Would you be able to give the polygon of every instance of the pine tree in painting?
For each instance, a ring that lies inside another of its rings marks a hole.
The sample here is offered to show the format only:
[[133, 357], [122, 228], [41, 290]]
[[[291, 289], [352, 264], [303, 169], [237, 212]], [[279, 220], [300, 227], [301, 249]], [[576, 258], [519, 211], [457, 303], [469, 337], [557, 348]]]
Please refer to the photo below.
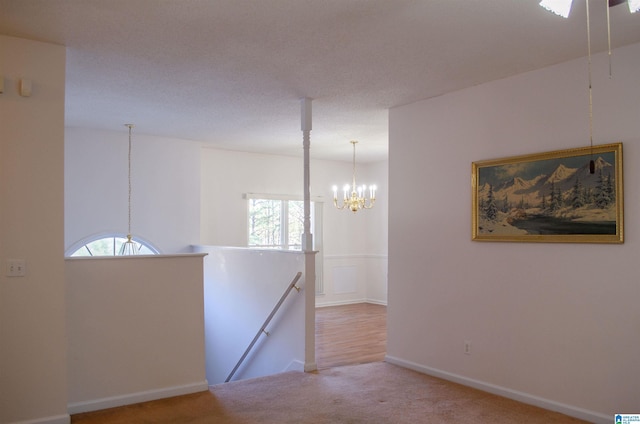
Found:
[[562, 206], [562, 194], [559, 188], [556, 188], [555, 184], [556, 183], [552, 182], [550, 192], [549, 209], [551, 213], [558, 211]]
[[497, 217], [498, 210], [495, 201], [494, 197], [493, 188], [490, 184], [487, 196], [487, 200], [484, 209], [484, 213], [486, 218], [491, 221], [495, 221]]
[[607, 177], [605, 185], [605, 190], [607, 194], [607, 196], [609, 200], [609, 204], [611, 204], [615, 203], [615, 190], [613, 184], [612, 178], [610, 174], [608, 174]]
[[581, 182], [578, 176], [576, 178], [571, 195], [571, 205], [575, 210], [585, 205], [585, 200], [584, 191]]
[[611, 202], [607, 188], [607, 183], [606, 179], [603, 174], [602, 169], [600, 169], [598, 175], [598, 179], [597, 184], [595, 190], [595, 203], [598, 208], [605, 209]]

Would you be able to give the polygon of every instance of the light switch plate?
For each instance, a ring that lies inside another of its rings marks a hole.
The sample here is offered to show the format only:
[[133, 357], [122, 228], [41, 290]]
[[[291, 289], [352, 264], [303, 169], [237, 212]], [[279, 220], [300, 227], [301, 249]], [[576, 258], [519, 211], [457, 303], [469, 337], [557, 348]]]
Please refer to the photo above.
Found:
[[23, 259], [8, 259], [6, 262], [6, 276], [11, 277], [22, 277], [26, 275], [26, 261]]

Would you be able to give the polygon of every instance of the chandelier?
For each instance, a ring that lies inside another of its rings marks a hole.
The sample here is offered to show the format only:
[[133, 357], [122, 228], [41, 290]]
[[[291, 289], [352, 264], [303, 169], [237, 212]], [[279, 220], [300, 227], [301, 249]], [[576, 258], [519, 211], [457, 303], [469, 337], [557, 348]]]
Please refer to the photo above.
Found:
[[[361, 209], [371, 209], [375, 203], [377, 186], [373, 185], [369, 186], [367, 190], [367, 186], [363, 185], [359, 187], [356, 184], [356, 163], [355, 159], [356, 155], [356, 147], [357, 141], [353, 140], [350, 142], [353, 146], [353, 172], [352, 185], [345, 184], [343, 188], [343, 198], [341, 206], [338, 203], [338, 187], [334, 185], [332, 188], [333, 190], [333, 201], [336, 208], [340, 210], [344, 209], [348, 209], [355, 213], [356, 212]], [[367, 196], [367, 192], [368, 190], [368, 199]]]
[[118, 254], [124, 256], [131, 255], [137, 255], [140, 247], [132, 240], [131, 229], [131, 145], [132, 147], [131, 138], [131, 133], [134, 126], [133, 124], [125, 124], [126, 127], [128, 127], [129, 134], [128, 149], [128, 228], [127, 239], [122, 245]]
[[[572, 0], [542, 0], [539, 4], [546, 9], [556, 14], [565, 18], [568, 18], [571, 8], [572, 4]], [[634, 13], [640, 11], [640, 0], [627, 0], [629, 9], [631, 13]], [[621, 3], [625, 0], [608, 0], [609, 6], [613, 6]]]

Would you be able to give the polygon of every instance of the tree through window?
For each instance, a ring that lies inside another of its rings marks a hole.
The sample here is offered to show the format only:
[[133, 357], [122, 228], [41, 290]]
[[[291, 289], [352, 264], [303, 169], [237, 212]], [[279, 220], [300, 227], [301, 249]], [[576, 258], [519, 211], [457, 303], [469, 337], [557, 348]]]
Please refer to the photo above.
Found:
[[[115, 235], [101, 236], [83, 240], [78, 247], [78, 243], [67, 252], [67, 256], [73, 257], [102, 256], [118, 256], [123, 243], [127, 241], [126, 236]], [[155, 255], [159, 253], [153, 246], [134, 237], [132, 240], [136, 246], [139, 255]]]
[[259, 248], [269, 248], [289, 250], [301, 250], [301, 237], [304, 230], [304, 201], [251, 198], [249, 201], [248, 246]]

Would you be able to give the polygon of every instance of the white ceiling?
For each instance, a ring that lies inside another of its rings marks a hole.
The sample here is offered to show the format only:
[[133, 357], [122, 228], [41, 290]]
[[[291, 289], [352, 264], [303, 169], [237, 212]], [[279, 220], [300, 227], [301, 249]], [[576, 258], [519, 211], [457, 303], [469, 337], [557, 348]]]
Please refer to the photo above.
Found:
[[[352, 150], [349, 140], [358, 139], [358, 161], [380, 160], [388, 153], [387, 109], [587, 55], [585, 2], [576, 1], [569, 19], [559, 18], [538, 6], [538, 0], [45, 0], [0, 0], [0, 34], [67, 45], [66, 126], [87, 127], [126, 132], [125, 123], [135, 123], [135, 132], [207, 142], [221, 148], [301, 156], [300, 98], [313, 98], [312, 157], [350, 161]], [[625, 4], [611, 8], [612, 47], [640, 42], [640, 13], [631, 14]], [[606, 0], [591, 0], [592, 52], [606, 50]]]

